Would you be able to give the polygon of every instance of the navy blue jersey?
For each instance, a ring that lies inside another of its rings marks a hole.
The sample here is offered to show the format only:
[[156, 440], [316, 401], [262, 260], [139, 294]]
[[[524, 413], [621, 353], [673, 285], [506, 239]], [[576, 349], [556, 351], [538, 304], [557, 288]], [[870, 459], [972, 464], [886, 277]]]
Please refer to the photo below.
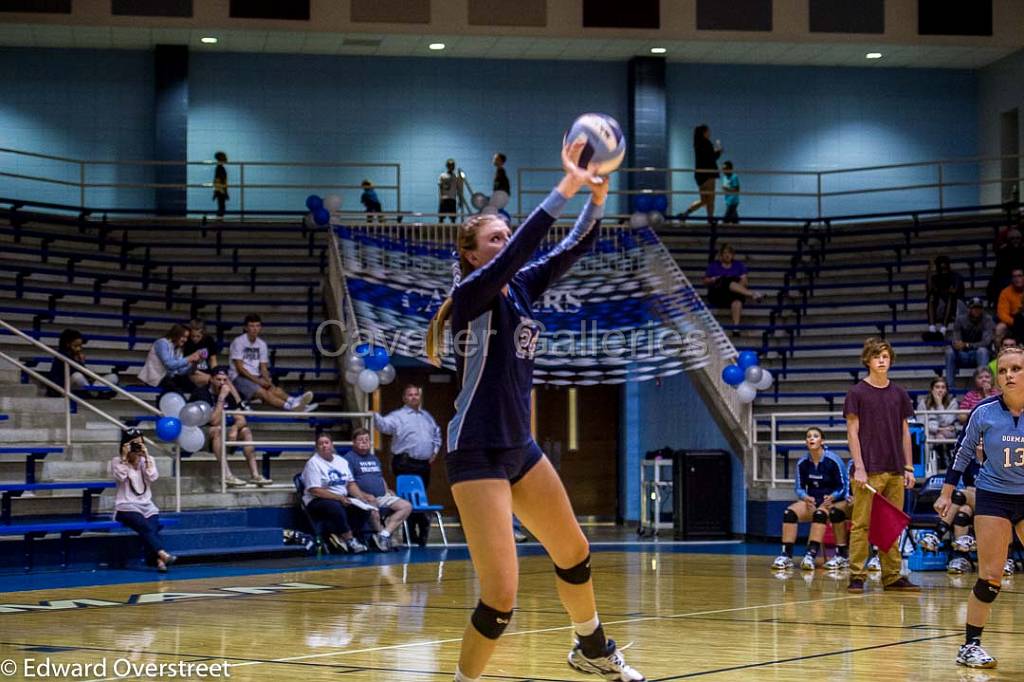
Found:
[[986, 491], [1017, 495], [1024, 494], [1024, 423], [1012, 415], [1001, 396], [994, 396], [979, 403], [971, 412], [967, 426], [959, 439], [954, 463], [946, 477], [945, 482], [955, 484], [972, 460], [976, 460], [976, 449], [979, 443], [983, 445], [984, 458], [976, 479], [976, 488]]
[[846, 500], [849, 490], [849, 482], [845, 465], [839, 457], [826, 449], [819, 462], [815, 464], [809, 453], [799, 460], [796, 467], [795, 484], [796, 494], [799, 500], [810, 495], [819, 506], [826, 496], [830, 494], [835, 502]]
[[456, 413], [448, 425], [447, 440], [448, 452], [470, 448], [518, 448], [530, 442], [530, 393], [533, 382], [534, 355], [542, 328], [531, 316], [531, 306], [550, 285], [565, 273], [595, 242], [604, 208], [588, 202], [571, 232], [547, 256], [529, 263], [566, 201], [555, 189], [515, 232], [504, 248], [487, 264], [468, 275], [452, 291], [451, 329], [460, 391], [455, 403]]

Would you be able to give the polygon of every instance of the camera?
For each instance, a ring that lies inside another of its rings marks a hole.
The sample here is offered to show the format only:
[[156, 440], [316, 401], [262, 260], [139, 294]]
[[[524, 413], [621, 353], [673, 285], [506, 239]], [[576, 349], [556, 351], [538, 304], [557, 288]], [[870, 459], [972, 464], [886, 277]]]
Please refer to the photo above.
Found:
[[129, 451], [132, 452], [139, 453], [143, 452], [143, 444], [136, 441], [132, 441], [129, 446]]

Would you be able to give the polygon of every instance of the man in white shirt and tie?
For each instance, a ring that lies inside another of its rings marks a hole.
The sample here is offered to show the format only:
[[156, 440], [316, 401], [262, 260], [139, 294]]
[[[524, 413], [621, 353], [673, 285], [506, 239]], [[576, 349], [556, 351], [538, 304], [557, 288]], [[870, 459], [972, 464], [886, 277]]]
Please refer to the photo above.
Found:
[[[422, 391], [420, 387], [410, 384], [403, 390], [403, 407], [384, 416], [374, 413], [375, 428], [382, 433], [391, 436], [392, 470], [395, 476], [406, 474], [416, 475], [422, 479], [425, 491], [429, 489], [431, 465], [438, 455], [441, 445], [441, 431], [432, 416], [422, 408]], [[429, 529], [429, 522], [424, 514], [414, 514], [409, 517], [411, 541], [422, 546], [426, 546]]]

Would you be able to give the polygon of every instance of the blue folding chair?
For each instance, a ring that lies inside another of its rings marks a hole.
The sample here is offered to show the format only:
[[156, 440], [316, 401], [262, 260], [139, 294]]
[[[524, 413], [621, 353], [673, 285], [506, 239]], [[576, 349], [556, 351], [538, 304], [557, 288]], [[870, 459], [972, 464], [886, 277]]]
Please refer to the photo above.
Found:
[[305, 485], [302, 476], [302, 471], [293, 476], [293, 484], [295, 488], [297, 496], [297, 503], [307, 522], [315, 539], [316, 553], [319, 557], [324, 549], [324, 543], [323, 539], [324, 531], [324, 524], [313, 518], [303, 500]]
[[[447, 548], [448, 544], [442, 518], [443, 505], [430, 505], [420, 476], [410, 475], [398, 475], [396, 481], [396, 494], [411, 503], [413, 513], [433, 513], [436, 517], [443, 543]], [[407, 522], [403, 522], [403, 530], [406, 538], [410, 538]]]

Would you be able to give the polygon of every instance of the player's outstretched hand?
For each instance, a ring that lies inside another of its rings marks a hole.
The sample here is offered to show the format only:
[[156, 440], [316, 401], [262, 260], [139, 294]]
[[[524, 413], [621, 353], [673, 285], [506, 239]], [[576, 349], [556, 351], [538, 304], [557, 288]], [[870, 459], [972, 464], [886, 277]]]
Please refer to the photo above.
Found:
[[581, 153], [586, 144], [585, 136], [581, 136], [563, 147], [561, 155], [563, 168], [566, 174], [558, 187], [559, 192], [567, 198], [571, 198], [585, 185], [595, 186], [604, 183], [603, 179], [595, 175], [588, 169], [579, 168], [578, 164]]

